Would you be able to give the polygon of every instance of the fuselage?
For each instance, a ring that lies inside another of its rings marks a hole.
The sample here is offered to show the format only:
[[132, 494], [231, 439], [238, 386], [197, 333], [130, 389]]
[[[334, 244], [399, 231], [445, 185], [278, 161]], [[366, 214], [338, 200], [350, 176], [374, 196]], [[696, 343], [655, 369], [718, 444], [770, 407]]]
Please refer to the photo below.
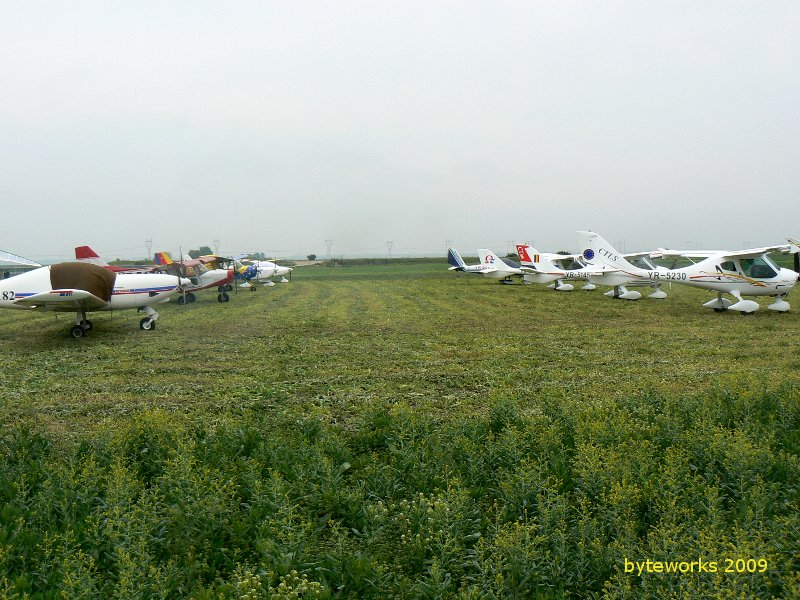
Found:
[[191, 284], [187, 286], [187, 290], [194, 291], [198, 291], [233, 283], [234, 277], [234, 273], [233, 269], [212, 269], [200, 274], [199, 277], [190, 277]]
[[[144, 307], [166, 301], [177, 293], [181, 281], [177, 276], [151, 273], [142, 274], [117, 273], [110, 301], [104, 307], [93, 310], [112, 310]], [[16, 304], [15, 300], [28, 298], [35, 295], [52, 290], [49, 265], [0, 281], [0, 308], [29, 309], [33, 308]], [[42, 309], [69, 312], [75, 312], [75, 307], [55, 307], [47, 306]]]
[[242, 277], [247, 280], [265, 281], [273, 277], [279, 276], [284, 277], [289, 274], [292, 270], [291, 268], [282, 266], [270, 261], [258, 261], [249, 264], [245, 264], [245, 268], [241, 273]]
[[[621, 268], [615, 273], [598, 278], [596, 282], [611, 285], [624, 285], [632, 280], [666, 283], [673, 282], [723, 293], [736, 293], [747, 296], [782, 296], [788, 294], [796, 283], [798, 276], [794, 271], [779, 267], [765, 255], [760, 257], [743, 259], [727, 257], [721, 252], [720, 256], [712, 256], [694, 264], [677, 269], [668, 269], [661, 267], [654, 269], [643, 269], [632, 265]], [[600, 262], [613, 265], [617, 256], [604, 256], [605, 249], [598, 249], [597, 254]]]

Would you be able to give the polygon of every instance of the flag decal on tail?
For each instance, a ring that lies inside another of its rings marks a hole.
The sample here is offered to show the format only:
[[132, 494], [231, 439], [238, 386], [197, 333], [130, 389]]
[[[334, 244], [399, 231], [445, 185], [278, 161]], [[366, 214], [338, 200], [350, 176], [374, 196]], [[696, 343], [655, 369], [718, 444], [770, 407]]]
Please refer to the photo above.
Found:
[[591, 260], [594, 258], [595, 254], [593, 250], [591, 249], [585, 249], [583, 253], [583, 257], [587, 260]]

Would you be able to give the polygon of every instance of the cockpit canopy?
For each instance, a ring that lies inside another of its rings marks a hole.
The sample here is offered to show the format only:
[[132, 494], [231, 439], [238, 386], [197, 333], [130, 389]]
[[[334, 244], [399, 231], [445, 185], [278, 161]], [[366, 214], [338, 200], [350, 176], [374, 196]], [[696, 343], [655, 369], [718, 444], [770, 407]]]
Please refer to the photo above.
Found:
[[765, 257], [742, 259], [740, 261], [741, 268], [744, 275], [756, 279], [769, 279], [777, 276], [779, 269], [768, 257], [764, 256]]

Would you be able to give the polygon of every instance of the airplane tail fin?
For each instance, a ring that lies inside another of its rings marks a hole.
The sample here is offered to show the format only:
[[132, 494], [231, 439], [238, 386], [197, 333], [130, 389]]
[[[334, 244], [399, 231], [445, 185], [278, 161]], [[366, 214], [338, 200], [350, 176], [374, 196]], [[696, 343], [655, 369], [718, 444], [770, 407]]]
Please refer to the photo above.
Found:
[[532, 266], [537, 265], [543, 260], [540, 252], [535, 248], [526, 244], [516, 244], [517, 254], [520, 260], [520, 263], [526, 266]]
[[450, 248], [448, 250], [448, 262], [451, 266], [450, 268], [453, 270], [462, 270], [466, 265], [457, 250]]
[[790, 251], [793, 255], [793, 271], [800, 273], [800, 241], [792, 238], [788, 238], [788, 240], [791, 245]]
[[107, 266], [107, 264], [90, 246], [80, 246], [75, 248], [75, 256], [78, 261], [86, 262], [102, 266]]
[[173, 262], [168, 252], [159, 252], [154, 255], [154, 265], [158, 265], [163, 266], [172, 264]]
[[584, 249], [582, 253], [583, 258], [586, 263], [592, 265], [606, 265], [618, 269], [632, 271], [638, 269], [632, 265], [606, 240], [596, 233], [589, 231], [578, 231], [581, 238], [581, 244]]
[[478, 252], [479, 258], [482, 265], [491, 267], [501, 271], [510, 270], [510, 267], [503, 261], [492, 251], [488, 249], [479, 249]]

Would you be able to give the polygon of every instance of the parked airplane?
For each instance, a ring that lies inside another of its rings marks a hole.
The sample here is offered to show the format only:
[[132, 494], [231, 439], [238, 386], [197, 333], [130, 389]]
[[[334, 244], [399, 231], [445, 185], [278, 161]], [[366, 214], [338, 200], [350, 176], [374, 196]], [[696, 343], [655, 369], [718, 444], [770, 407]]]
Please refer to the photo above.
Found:
[[167, 252], [160, 252], [155, 254], [154, 261], [154, 267], [157, 272], [164, 272], [189, 278], [191, 284], [187, 286], [185, 294], [178, 298], [179, 305], [196, 301], [195, 292], [216, 287], [218, 292], [217, 298], [218, 302], [228, 302], [230, 298], [227, 292], [234, 279], [234, 270], [230, 268], [216, 268], [217, 256], [205, 256], [195, 259], [187, 258], [177, 262], [173, 261]]
[[598, 272], [598, 268], [588, 269], [582, 264], [578, 262], [580, 255], [570, 255], [546, 253], [541, 253], [535, 248], [526, 244], [516, 244], [517, 253], [520, 259], [520, 266], [529, 268], [532, 272], [525, 272], [524, 281], [528, 283], [546, 283], [556, 291], [572, 291], [574, 288], [573, 284], [565, 282], [571, 280], [583, 280], [587, 282], [581, 289], [588, 291], [594, 290], [596, 286], [589, 281], [589, 274]]
[[[584, 248], [583, 255], [586, 262], [593, 265], [604, 265], [615, 270], [597, 278], [607, 285], [622, 286], [631, 279], [655, 282], [673, 282], [715, 291], [718, 297], [707, 302], [703, 306], [719, 311], [731, 310], [746, 314], [754, 313], [760, 306], [754, 300], [744, 300], [742, 296], [770, 296], [776, 299], [768, 308], [780, 312], [789, 311], [790, 305], [785, 298], [797, 282], [799, 275], [794, 271], [778, 267], [768, 256], [769, 252], [788, 251], [789, 247], [785, 245], [734, 251], [721, 251], [694, 253], [700, 260], [696, 263], [677, 269], [651, 270], [635, 266], [625, 259], [604, 239], [596, 233], [580, 231]], [[660, 250], [659, 256], [688, 256], [684, 253]], [[735, 303], [722, 295], [729, 294], [736, 298]]]
[[[587, 266], [583, 261], [582, 255], [554, 254], [539, 253], [528, 245], [517, 244], [518, 255], [522, 258], [521, 265], [533, 268], [538, 273], [532, 274], [526, 274], [525, 279], [537, 283], [544, 283], [555, 281], [548, 286], [558, 291], [573, 291], [572, 284], [564, 283], [565, 280], [584, 280], [588, 282], [580, 289], [588, 291], [596, 289], [595, 281], [609, 269], [603, 266]], [[627, 287], [648, 286], [656, 289], [648, 297], [655, 299], [662, 299], [667, 297], [666, 293], [660, 289], [660, 283], [631, 279], [623, 285], [618, 285], [604, 294], [611, 297], [632, 300], [641, 299], [641, 293], [634, 290], [628, 290]], [[641, 268], [660, 271], [664, 267], [657, 266], [651, 262], [647, 253], [634, 253], [622, 255], [628, 260]]]
[[238, 267], [238, 272], [246, 282], [242, 287], [247, 287], [251, 281], [257, 281], [262, 282], [264, 286], [272, 286], [276, 284], [271, 278], [280, 277], [279, 283], [289, 283], [287, 276], [291, 277], [292, 268], [279, 265], [273, 261], [243, 260], [237, 261]]
[[181, 285], [188, 285], [190, 281], [172, 275], [131, 273], [116, 273], [97, 265], [79, 262], [72, 262], [46, 266], [0, 281], [0, 308], [25, 309], [35, 309], [47, 311], [76, 312], [76, 321], [70, 332], [73, 337], [79, 338], [92, 329], [92, 322], [87, 319], [87, 312], [136, 308], [145, 312], [147, 316], [140, 321], [140, 329], [145, 330], [154, 330], [159, 315], [151, 306], [166, 301], [179, 292]]
[[448, 251], [448, 262], [451, 266], [448, 269], [471, 274], [479, 274], [492, 279], [500, 280], [504, 283], [511, 283], [511, 276], [517, 276], [521, 277], [530, 270], [521, 267], [513, 261], [499, 257], [489, 249], [479, 249], [478, 251], [480, 262], [478, 265], [466, 265], [457, 250], [450, 248]]

